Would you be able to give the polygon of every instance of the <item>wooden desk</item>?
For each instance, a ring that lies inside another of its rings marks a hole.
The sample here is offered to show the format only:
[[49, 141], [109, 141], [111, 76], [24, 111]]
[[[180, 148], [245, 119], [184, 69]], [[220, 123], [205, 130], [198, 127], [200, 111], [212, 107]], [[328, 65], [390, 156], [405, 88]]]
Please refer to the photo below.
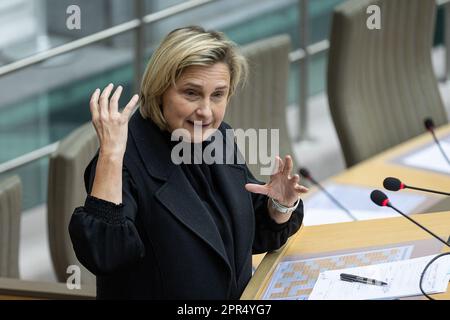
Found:
[[[437, 190], [450, 190], [450, 176], [434, 172], [401, 165], [393, 162], [394, 159], [409, 152], [433, 142], [433, 139], [429, 133], [425, 133], [415, 138], [410, 140], [358, 164], [327, 180], [334, 183], [350, 184], [375, 188], [383, 190], [383, 179], [390, 176], [396, 177], [410, 185]], [[427, 194], [437, 198], [437, 203], [431, 207], [426, 209], [425, 212], [433, 212], [450, 210], [450, 198], [445, 196]], [[446, 125], [436, 130], [437, 138], [446, 136], [450, 134], [450, 125]], [[309, 196], [313, 194], [315, 190], [313, 187]]]
[[[268, 282], [275, 267], [283, 256], [304, 253], [314, 253], [332, 251], [340, 249], [352, 249], [403, 242], [416, 239], [425, 239], [430, 238], [427, 234], [403, 218], [384, 219], [308, 227], [303, 227], [283, 248], [276, 252], [267, 254], [263, 259], [261, 255], [254, 257], [254, 265], [258, 265], [258, 268], [242, 296], [243, 299], [259, 299]], [[438, 190], [450, 190], [450, 176], [424, 170], [403, 166], [394, 162], [396, 158], [409, 152], [433, 142], [431, 135], [427, 132], [417, 137], [379, 154], [348, 169], [324, 182], [353, 185], [383, 190], [383, 181], [385, 177], [394, 176], [410, 185]], [[417, 216], [417, 220], [423, 222], [439, 235], [447, 239], [450, 233], [450, 213], [442, 213]], [[426, 208], [426, 212], [446, 211], [450, 209], [450, 197], [431, 195], [435, 200], [435, 205]], [[450, 124], [436, 130], [437, 138], [450, 135]], [[450, 299], [450, 293], [435, 296], [435, 297]], [[313, 187], [305, 199], [317, 192], [317, 188]]]
[[[303, 227], [296, 235], [292, 236], [284, 247], [277, 251], [267, 254], [262, 261], [241, 297], [243, 299], [260, 299], [269, 282], [276, 265], [285, 257], [316, 253], [381, 246], [412, 241], [431, 239], [429, 235], [403, 217], [343, 223]], [[446, 212], [414, 215], [415, 219], [444, 239], [448, 238], [450, 234], [450, 212]], [[444, 294], [433, 295], [437, 299], [450, 299], [450, 289]]]
[[[258, 298], [267, 283], [276, 264], [283, 256], [295, 253], [302, 253], [323, 252], [338, 249], [346, 249], [400, 242], [415, 238], [420, 239], [429, 237], [407, 221], [395, 218], [371, 221], [366, 221], [310, 227], [303, 227], [281, 250], [269, 254], [263, 259], [263, 255], [254, 256], [254, 264], [258, 265], [262, 261], [260, 265], [241, 298], [248, 299]], [[450, 177], [416, 169], [403, 167], [390, 162], [389, 160], [433, 140], [428, 133], [361, 163], [328, 180], [333, 182], [369, 186], [375, 188], [382, 188], [382, 182], [385, 176], [395, 176], [406, 181], [412, 185], [446, 190], [450, 189]], [[95, 299], [95, 291], [91, 288], [81, 291], [67, 289], [63, 283], [43, 283], [13, 279], [0, 278], [0, 299]], [[418, 220], [423, 221], [439, 234], [444, 237], [450, 233], [450, 218], [447, 214], [420, 216]], [[450, 133], [450, 125], [436, 131], [439, 137]], [[450, 299], [448, 292], [440, 297]], [[315, 191], [311, 189], [311, 194]]]
[[95, 299], [95, 288], [81, 285], [82, 290], [69, 290], [65, 283], [38, 282], [6, 278], [0, 278], [0, 300], [35, 300], [58, 299]]

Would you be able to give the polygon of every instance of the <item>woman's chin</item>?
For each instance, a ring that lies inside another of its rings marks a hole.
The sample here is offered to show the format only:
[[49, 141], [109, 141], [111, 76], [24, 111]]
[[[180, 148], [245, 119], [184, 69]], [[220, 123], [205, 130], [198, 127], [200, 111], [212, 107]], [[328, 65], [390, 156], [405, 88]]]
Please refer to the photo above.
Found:
[[196, 143], [200, 143], [208, 139], [215, 130], [208, 130], [212, 132], [204, 132], [201, 134], [195, 134], [197, 135], [191, 134], [188, 138], [188, 142]]
[[202, 130], [192, 130], [192, 129], [187, 131], [189, 131], [188, 137], [185, 138], [187, 138], [189, 142], [198, 143], [200, 143], [208, 139], [217, 129], [212, 126], [214, 125], [209, 125], [209, 126], [202, 128]]

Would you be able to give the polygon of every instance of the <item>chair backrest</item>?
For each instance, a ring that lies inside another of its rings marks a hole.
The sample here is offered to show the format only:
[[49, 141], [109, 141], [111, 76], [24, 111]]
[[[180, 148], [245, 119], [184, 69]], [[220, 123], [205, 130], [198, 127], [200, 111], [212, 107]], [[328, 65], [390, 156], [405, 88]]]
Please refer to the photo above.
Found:
[[[355, 164], [385, 149], [425, 132], [423, 121], [425, 117], [432, 117], [437, 125], [447, 123], [447, 116], [438, 89], [437, 81], [433, 72], [431, 57], [436, 9], [435, 1], [413, 0], [350, 0], [337, 7], [334, 12], [331, 34], [328, 68], [328, 94], [330, 109], [348, 166]], [[370, 16], [367, 12], [368, 5], [377, 5], [381, 10], [381, 29], [368, 30], [367, 20]]]
[[[225, 115], [225, 121], [235, 129], [278, 129], [279, 133], [279, 153], [272, 156], [279, 155], [283, 158], [287, 153], [294, 157], [292, 150], [291, 140], [288, 134], [286, 116], [287, 94], [289, 75], [289, 54], [291, 46], [290, 36], [286, 35], [279, 35], [252, 43], [242, 47], [242, 52], [249, 62], [249, 75], [247, 83], [243, 89], [239, 90], [231, 99]], [[248, 166], [256, 178], [266, 182], [268, 177], [260, 174], [261, 165], [250, 163], [246, 155]], [[244, 155], [244, 146], [238, 143], [239, 148]], [[267, 139], [270, 146], [270, 130]], [[271, 156], [269, 151], [266, 156]], [[261, 150], [258, 145], [258, 153]], [[269, 165], [263, 165], [266, 169]], [[245, 151], [249, 150], [248, 145]]]
[[20, 232], [21, 212], [22, 190], [22, 186], [20, 178], [15, 175], [0, 181], [0, 277], [15, 278], [19, 278], [19, 252]]
[[48, 197], [48, 231], [50, 250], [54, 267], [57, 277], [60, 282], [65, 282], [68, 276], [67, 269], [69, 265], [77, 265], [81, 267], [81, 280], [83, 284], [95, 284], [95, 277], [79, 263], [74, 253], [68, 231], [68, 227], [74, 208], [83, 205], [86, 197], [84, 182], [84, 171], [89, 162], [93, 157], [98, 149], [98, 140], [94, 129], [91, 123], [87, 123], [76, 130], [60, 142], [58, 149], [51, 155], [49, 166]]

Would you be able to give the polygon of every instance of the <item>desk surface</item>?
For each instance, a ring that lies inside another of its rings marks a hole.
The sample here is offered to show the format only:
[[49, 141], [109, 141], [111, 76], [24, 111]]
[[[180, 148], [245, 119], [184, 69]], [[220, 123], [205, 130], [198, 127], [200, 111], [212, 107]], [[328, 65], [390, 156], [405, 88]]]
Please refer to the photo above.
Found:
[[[284, 247], [277, 251], [267, 254], [262, 261], [241, 297], [243, 299], [260, 299], [276, 266], [284, 257], [342, 250], [352, 250], [360, 248], [374, 247], [427, 239], [433, 239], [429, 235], [404, 218], [393, 218], [343, 223], [303, 227], [296, 235], [292, 236]], [[450, 212], [413, 215], [415, 219], [444, 239], [448, 239], [450, 232]], [[435, 295], [437, 299], [450, 299], [450, 290], [446, 294]]]
[[[256, 262], [262, 261], [242, 296], [243, 299], [258, 299], [265, 288], [275, 267], [282, 257], [297, 254], [328, 252], [329, 251], [362, 248], [370, 246], [378, 246], [403, 242], [410, 240], [429, 239], [428, 235], [403, 218], [393, 218], [376, 220], [306, 227], [302, 228], [297, 234], [293, 236], [283, 248], [275, 252], [268, 254], [262, 260], [262, 254], [255, 258]], [[387, 176], [395, 176], [406, 181], [412, 185], [446, 190], [450, 189], [450, 177], [435, 173], [401, 166], [390, 161], [390, 160], [425, 144], [432, 142], [431, 136], [427, 133], [391, 149], [359, 164], [328, 180], [330, 181], [340, 183], [382, 188], [383, 178]], [[50, 284], [0, 278], [0, 299], [61, 299], [92, 299], [95, 295], [94, 290], [90, 289], [83, 292], [69, 292], [63, 284]], [[450, 232], [450, 213], [420, 215], [416, 218], [441, 236], [447, 238]], [[438, 137], [450, 134], [450, 124], [437, 130]], [[450, 291], [445, 294], [436, 295], [436, 299], [450, 299]], [[446, 205], [445, 210], [449, 209], [450, 205]]]
[[[296, 234], [288, 242], [282, 249], [266, 255], [262, 260], [249, 284], [243, 294], [241, 299], [260, 299], [278, 262], [285, 256], [362, 248], [373, 246], [379, 246], [431, 238], [426, 233], [402, 217], [394, 218], [304, 227]], [[450, 190], [450, 177], [439, 173], [403, 166], [394, 162], [395, 158], [433, 142], [432, 136], [428, 133], [419, 136], [358, 164], [339, 174], [327, 180], [328, 182], [370, 187], [376, 189], [383, 189], [383, 181], [385, 177], [394, 176], [411, 185], [438, 190]], [[415, 216], [417, 220], [422, 222], [436, 233], [446, 239], [450, 234], [450, 212]], [[440, 200], [428, 212], [450, 209], [449, 197], [435, 196]], [[450, 135], [450, 124], [436, 130], [437, 138]], [[450, 299], [450, 291], [445, 294], [436, 295], [436, 299]], [[316, 192], [317, 188], [311, 188], [310, 196]], [[261, 257], [254, 258], [257, 263]]]
[[[433, 172], [405, 166], [395, 163], [393, 160], [398, 157], [433, 142], [432, 136], [427, 132], [417, 137], [381, 153], [352, 167], [329, 179], [329, 181], [338, 183], [351, 184], [376, 188], [383, 188], [383, 181], [385, 177], [394, 176], [408, 184], [437, 190], [446, 190], [450, 189], [450, 176]], [[446, 125], [436, 130], [437, 138], [446, 136], [450, 134], [450, 125]]]
[[23, 280], [7, 278], [0, 278], [0, 300], [27, 300], [66, 299], [95, 299], [95, 288], [87, 285], [82, 285], [82, 290], [69, 290], [65, 283], [41, 282]]

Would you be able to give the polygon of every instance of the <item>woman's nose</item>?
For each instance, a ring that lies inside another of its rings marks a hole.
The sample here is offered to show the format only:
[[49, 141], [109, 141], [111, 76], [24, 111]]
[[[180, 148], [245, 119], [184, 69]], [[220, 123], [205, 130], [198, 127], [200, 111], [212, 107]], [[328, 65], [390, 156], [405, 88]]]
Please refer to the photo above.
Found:
[[197, 109], [196, 111], [198, 115], [200, 115], [204, 117], [208, 117], [212, 114], [211, 103], [209, 99], [204, 99], [201, 103], [201, 104]]

